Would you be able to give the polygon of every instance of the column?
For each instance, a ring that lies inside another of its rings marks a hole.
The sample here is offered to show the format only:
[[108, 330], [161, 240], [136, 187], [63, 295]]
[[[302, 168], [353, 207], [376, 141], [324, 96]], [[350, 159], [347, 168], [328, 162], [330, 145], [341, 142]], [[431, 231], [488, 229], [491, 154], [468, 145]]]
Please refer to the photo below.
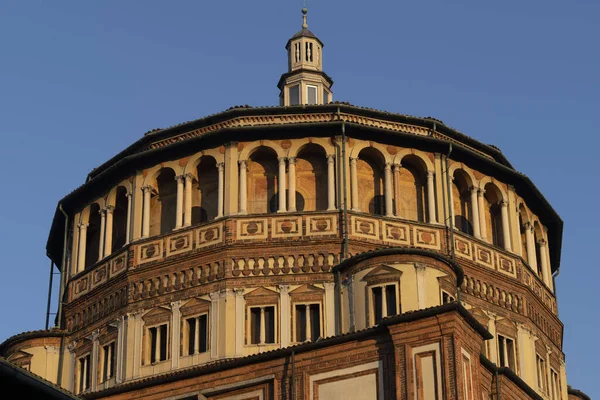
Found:
[[83, 360], [84, 360], [82, 375], [82, 381], [83, 383], [81, 387], [83, 388], [83, 391], [85, 391], [89, 388], [87, 384], [87, 370], [88, 370], [87, 366], [88, 360], [86, 356]]
[[197, 317], [196, 316], [195, 321], [193, 336], [194, 340], [193, 347], [193, 354], [195, 355], [199, 354], [199, 343], [200, 339], [199, 330], [199, 318]]
[[[180, 353], [180, 336], [181, 320], [180, 322], [181, 313], [180, 311], [181, 301], [178, 300], [170, 303], [172, 312], [171, 330], [170, 328], [171, 336], [171, 364], [172, 369], [178, 368], [179, 359]], [[196, 328], [198, 331], [198, 325], [196, 322]]]
[[100, 229], [99, 248], [98, 257], [98, 261], [102, 259], [104, 256], [104, 240], [105, 236], [106, 214], [106, 210], [99, 210], [99, 211], [101, 218]]
[[219, 354], [218, 350], [219, 340], [218, 341], [219, 335], [219, 303], [220, 295], [218, 292], [210, 293], [211, 304], [209, 316], [210, 318], [209, 330], [210, 328], [210, 343], [211, 359], [217, 358]]
[[81, 272], [85, 269], [86, 247], [87, 235], [87, 231], [88, 223], [81, 223], [77, 226], [79, 226], [79, 240], [78, 259], [78, 263], [77, 272]]
[[331, 154], [326, 156], [327, 157], [328, 175], [328, 206], [327, 210], [330, 211], [335, 210], [336, 207], [335, 202], [335, 170], [334, 172], [335, 155]]
[[503, 231], [503, 241], [504, 249], [508, 251], [512, 251], [511, 240], [509, 220], [508, 211], [508, 203], [506, 200], [502, 200], [500, 204], [501, 208], [502, 229]]
[[260, 344], [264, 344], [266, 339], [266, 335], [265, 318], [265, 311], [264, 307], [260, 307]]
[[384, 185], [385, 195], [385, 208], [386, 216], [389, 217], [393, 216], [392, 190], [392, 184], [391, 163], [385, 163], [384, 172], [384, 177], [385, 181]]
[[183, 194], [184, 186], [184, 179], [185, 179], [183, 175], [179, 175], [175, 177], [177, 183], [177, 187], [176, 210], [176, 221], [175, 229], [180, 229], [183, 225], [183, 205], [184, 197], [183, 199], [184, 193]]
[[487, 341], [488, 350], [488, 356], [489, 360], [498, 365], [498, 346], [497, 342], [496, 321], [496, 315], [492, 313], [487, 313], [489, 318], [488, 325], [488, 331], [493, 337], [492, 339]]
[[239, 288], [234, 290], [236, 307], [235, 314], [235, 318], [236, 322], [235, 331], [235, 356], [243, 356], [244, 337], [245, 331], [245, 307], [244, 288]]
[[117, 331], [116, 350], [117, 354], [116, 359], [115, 374], [116, 384], [123, 382], [124, 372], [125, 352], [124, 354], [125, 340], [124, 331], [125, 325], [125, 316], [121, 316], [117, 321]]
[[217, 163], [218, 173], [218, 201], [217, 218], [223, 217], [224, 194], [224, 162], [219, 162], [221, 163]]
[[[384, 284], [382, 287], [381, 285], [382, 297], [382, 318], [386, 317], [388, 316], [387, 307], [387, 302], [386, 287]], [[375, 321], [375, 323], [378, 323], [378, 321]]]
[[112, 247], [113, 225], [113, 220], [114, 206], [110, 205], [106, 207], [106, 224], [104, 246], [104, 257], [109, 256], [112, 252]]
[[538, 271], [537, 266], [536, 252], [534, 240], [534, 236], [533, 232], [534, 228], [530, 222], [525, 223], [526, 242], [528, 261], [529, 266], [537, 275]]
[[281, 316], [280, 330], [281, 336], [281, 347], [283, 348], [289, 346], [290, 342], [291, 335], [290, 324], [290, 300], [289, 293], [290, 285], [279, 285], [280, 304]]
[[311, 326], [310, 309], [310, 305], [306, 303], [305, 307], [306, 321], [306, 339], [311, 341], [313, 340], [311, 332], [312, 332]]
[[336, 324], [335, 317], [335, 283], [331, 282], [325, 282], [323, 284], [325, 291], [325, 327], [323, 330], [325, 338], [326, 337], [332, 336], [336, 335], [335, 324]]
[[358, 189], [357, 166], [357, 162], [358, 158], [350, 157], [350, 164], [351, 186], [351, 195], [352, 211], [360, 211], [358, 200]]
[[485, 213], [484, 198], [485, 190], [483, 189], [479, 189], [478, 192], [478, 208], [479, 214], [480, 234], [482, 239], [486, 241], [487, 235], [487, 227], [485, 219]]
[[66, 386], [62, 383], [59, 383], [59, 386], [62, 386], [73, 393], [77, 392], [75, 385], [76, 379], [75, 379], [77, 372], [77, 366], [75, 354], [76, 342], [72, 342], [67, 345], [67, 349], [69, 353], [69, 361], [70, 369], [68, 369], [72, 372], [65, 377], [63, 377], [63, 382], [66, 377], [68, 384], [67, 382]]
[[401, 165], [399, 164], [394, 164], [393, 167], [394, 192], [395, 206], [395, 215], [400, 218], [400, 205], [401, 207], [400, 196], [401, 193], [400, 188], [400, 171]]
[[285, 177], [286, 179], [285, 170], [285, 157], [279, 157], [278, 160], [279, 164], [278, 183], [278, 196], [279, 202], [278, 213], [286, 212], [286, 190]]
[[434, 171], [427, 171], [427, 189], [428, 209], [429, 213], [428, 218], [430, 223], [434, 224], [437, 223], [436, 214], [435, 190], [434, 187]]
[[288, 177], [289, 181], [288, 188], [288, 196], [289, 194], [288, 203], [288, 212], [296, 212], [296, 163], [296, 158], [291, 156], [288, 160], [288, 172], [289, 176]]
[[125, 244], [129, 243], [131, 239], [130, 235], [131, 225], [132, 203], [132, 193], [128, 192], [126, 195], [127, 199], [127, 208], [126, 229], [126, 237]]
[[419, 309], [427, 308], [426, 295], [426, 282], [425, 277], [426, 269], [425, 265], [419, 263], [415, 263], [416, 282], [417, 292], [418, 305]]
[[97, 389], [97, 378], [98, 374], [97, 372], [99, 348], [99, 343], [98, 339], [99, 335], [99, 331], [97, 330], [92, 333], [91, 337], [92, 343], [92, 353], [90, 359], [91, 364], [90, 367], [90, 387], [93, 392]]
[[449, 211], [449, 215], [453, 229], [456, 229], [456, 225], [455, 227], [456, 222], [454, 208], [453, 189], [453, 185], [454, 177], [452, 176], [451, 175], [448, 190], [449, 201], [450, 205], [449, 206], [450, 210]]
[[[112, 364], [112, 357], [113, 359], [112, 352], [113, 346], [108, 346], [107, 349], [107, 359], [105, 360], [107, 368], [108, 373], [110, 373]], [[112, 378], [112, 376], [109, 377]]]
[[192, 192], [193, 182], [194, 176], [191, 173], [185, 174], [185, 187], [184, 192], [185, 190], [184, 198], [185, 196], [184, 204], [185, 208], [184, 215], [184, 226], [186, 227], [191, 226], [192, 222]]
[[477, 193], [478, 195], [478, 188], [474, 187], [470, 187], [470, 195], [472, 211], [473, 219], [473, 226], [474, 236], [479, 239], [481, 239], [480, 224], [481, 218], [480, 220]]
[[544, 239], [540, 239], [538, 242], [540, 248], [539, 250], [540, 256], [540, 260], [542, 275], [542, 280], [547, 286], [551, 286], [549, 284], [550, 270], [548, 264], [547, 253], [546, 249], [547, 243]]
[[153, 187], [149, 186], [142, 187], [143, 195], [143, 215], [142, 234], [142, 238], [146, 238], [149, 237], [150, 225], [150, 204], [151, 198], [152, 188]]
[[240, 167], [239, 188], [239, 214], [247, 214], [247, 160], [242, 160], [238, 162]]

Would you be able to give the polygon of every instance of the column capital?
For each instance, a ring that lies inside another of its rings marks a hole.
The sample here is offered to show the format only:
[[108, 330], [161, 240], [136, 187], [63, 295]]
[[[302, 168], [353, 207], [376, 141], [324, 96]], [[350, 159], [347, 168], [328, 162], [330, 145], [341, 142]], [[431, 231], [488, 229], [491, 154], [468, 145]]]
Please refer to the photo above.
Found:
[[475, 186], [471, 186], [469, 189], [470, 192], [473, 193], [478, 193], [479, 189], [479, 188]]
[[279, 157], [277, 158], [280, 165], [285, 163], [286, 159], [286, 157]]
[[241, 167], [246, 167], [247, 165], [247, 160], [239, 160], [238, 163]]
[[427, 178], [433, 178], [435, 176], [435, 172], [431, 170], [428, 170], [426, 173]]
[[177, 301], [170, 302], [171, 309], [174, 310], [178, 310], [181, 306], [181, 300], [175, 300]]
[[106, 209], [99, 209], [98, 212], [103, 218], [106, 214]]
[[484, 197], [485, 193], [485, 189], [479, 188], [478, 191], [478, 196], [480, 197]]
[[183, 175], [187, 183], [188, 182], [192, 182], [194, 178], [194, 175], [190, 173], [185, 173], [187, 174]]
[[330, 163], [334, 163], [335, 161], [335, 155], [333, 154], [326, 154], [327, 162]]
[[288, 294], [290, 289], [290, 285], [280, 285], [278, 286], [280, 293], [281, 294]]
[[417, 273], [424, 273], [425, 269], [427, 268], [425, 264], [416, 262], [418, 263], [414, 263], [414, 267], [415, 267]]
[[223, 171], [225, 164], [224, 162], [220, 162], [218, 163], [217, 164], [217, 168], [219, 171]]
[[542, 238], [543, 239], [538, 240], [538, 244], [542, 247], [545, 247], [547, 243], [547, 241], [546, 240]]
[[234, 288], [233, 291], [236, 297], [243, 297], [245, 292], [245, 289], [243, 288]]
[[185, 179], [185, 175], [178, 175], [173, 178], [179, 183], [180, 182], [182, 182], [182, 184]]
[[503, 208], [507, 208], [508, 206], [508, 201], [507, 201], [503, 199], [504, 200], [499, 201], [499, 205]]
[[357, 162], [359, 158], [357, 157], [349, 157], [350, 163], [355, 163]]
[[133, 194], [128, 188], [125, 195], [126, 195], [126, 197], [130, 198], [134, 195]]
[[295, 165], [296, 161], [296, 157], [289, 157], [288, 159], [288, 163], [291, 165]]
[[386, 170], [391, 170], [392, 163], [390, 162], [386, 162], [384, 168]]
[[533, 226], [531, 222], [530, 221], [526, 221], [523, 225], [526, 230], [533, 230]]
[[79, 342], [79, 341], [76, 340], [72, 342], [68, 344], [67, 343], [67, 348], [70, 353], [74, 353], [75, 349], [77, 346]]
[[335, 283], [333, 282], [324, 282], [323, 285], [325, 290], [333, 290], [335, 287]]
[[78, 225], [79, 229], [82, 230], [86, 230], [89, 225], [90, 224], [86, 223], [80, 222]]
[[142, 187], [141, 188], [142, 192], [147, 193], [145, 192], [149, 192], [151, 193], [154, 189], [151, 185], [147, 185]]
[[398, 171], [402, 168], [402, 164], [400, 163], [394, 163], [393, 165], [393, 169], [394, 171]]
[[97, 341], [100, 334], [99, 329], [96, 329], [87, 337], [86, 338], [92, 341]]
[[211, 292], [209, 295], [211, 301], [215, 301], [218, 300], [221, 296], [219, 292]]
[[106, 206], [106, 210], [105, 208], [107, 215], [108, 213], [112, 214], [114, 212], [115, 208], [114, 206], [110, 205]]

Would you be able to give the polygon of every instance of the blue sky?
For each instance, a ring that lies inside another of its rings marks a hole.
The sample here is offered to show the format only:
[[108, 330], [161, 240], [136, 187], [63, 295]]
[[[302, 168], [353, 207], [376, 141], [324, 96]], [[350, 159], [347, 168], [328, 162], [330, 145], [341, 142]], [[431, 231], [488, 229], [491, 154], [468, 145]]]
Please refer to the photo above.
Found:
[[[302, 1], [139, 1], [4, 1], [0, 2], [0, 172], [3, 185], [0, 200], [0, 246], [3, 256], [0, 296], [1, 312], [0, 341], [16, 333], [44, 328], [49, 269], [44, 247], [57, 201], [85, 181], [87, 173], [153, 128], [165, 127], [227, 109], [234, 105], [277, 105], [278, 99], [277, 81], [286, 68], [285, 43], [300, 27]], [[596, 305], [600, 270], [595, 253], [599, 213], [598, 130], [596, 122], [600, 104], [600, 56], [598, 50], [600, 3], [592, 1], [516, 1], [492, 2], [470, 1], [309, 1], [309, 27], [324, 43], [324, 69], [334, 80], [334, 100], [405, 114], [432, 116], [481, 141], [498, 146], [517, 169], [530, 177], [562, 217], [565, 224], [560, 275], [557, 280], [560, 317], [565, 324], [564, 343], [569, 384], [595, 397], [600, 395], [597, 383], [599, 346], [591, 344], [600, 325]]]

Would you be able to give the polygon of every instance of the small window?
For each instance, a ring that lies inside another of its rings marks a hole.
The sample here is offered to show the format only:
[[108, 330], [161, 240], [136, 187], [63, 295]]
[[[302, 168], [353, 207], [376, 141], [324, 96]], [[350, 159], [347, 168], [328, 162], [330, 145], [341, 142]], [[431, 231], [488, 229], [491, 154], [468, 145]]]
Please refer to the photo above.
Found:
[[472, 374], [471, 361], [469, 356], [463, 351], [462, 357], [463, 365], [463, 384], [465, 392], [465, 398], [469, 400], [473, 400], [473, 383]]
[[327, 90], [325, 89], [323, 89], [323, 104], [328, 104], [329, 102], [329, 95]]
[[154, 363], [166, 360], [167, 358], [168, 337], [168, 333], [167, 324], [156, 326], [148, 329], [149, 333], [150, 347], [150, 363]]
[[372, 311], [374, 318], [374, 323], [376, 324], [386, 317], [398, 314], [397, 299], [397, 286], [394, 284], [389, 284], [387, 285], [376, 286], [371, 288], [372, 305]]
[[450, 303], [455, 301], [455, 300], [454, 296], [451, 295], [445, 291], [442, 290], [441, 294], [442, 298], [442, 304], [445, 304]]
[[115, 355], [115, 342], [111, 342], [110, 344], [103, 346], [103, 364], [102, 381], [107, 381], [114, 376], [116, 356]]
[[318, 104], [317, 103], [317, 87], [315, 86], [307, 86], [307, 104], [312, 105]]
[[547, 386], [546, 383], [546, 365], [545, 361], [542, 357], [537, 354], [536, 353], [536, 357], [537, 379], [538, 387], [542, 392], [546, 393]]
[[289, 105], [291, 106], [300, 104], [300, 89], [299, 85], [294, 85], [296, 86], [291, 86], [289, 89]]
[[265, 307], [251, 307], [249, 312], [250, 326], [249, 338], [251, 344], [258, 344], [275, 343], [275, 306], [267, 306]]
[[499, 354], [500, 366], [511, 368], [516, 374], [515, 351], [515, 347], [514, 340], [506, 337], [502, 335], [498, 335], [498, 348]]
[[321, 321], [320, 304], [295, 304], [295, 342], [313, 341], [317, 340], [321, 335]]
[[198, 354], [208, 351], [208, 319], [207, 313], [196, 317], [186, 319], [188, 338], [187, 336], [188, 344], [188, 355]]
[[90, 354], [87, 355], [79, 359], [79, 392], [84, 392], [90, 388], [90, 375], [91, 369], [90, 371], [91, 359]]

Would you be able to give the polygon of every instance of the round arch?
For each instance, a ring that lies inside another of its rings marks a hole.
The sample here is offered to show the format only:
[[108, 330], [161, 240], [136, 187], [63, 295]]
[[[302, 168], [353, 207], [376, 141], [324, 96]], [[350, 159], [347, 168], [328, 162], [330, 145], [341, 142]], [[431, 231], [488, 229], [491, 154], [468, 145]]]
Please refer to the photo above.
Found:
[[238, 161], [245, 161], [249, 159], [252, 154], [260, 148], [265, 147], [270, 149], [274, 151], [279, 159], [286, 156], [284, 149], [278, 144], [270, 140], [260, 140], [262, 141], [257, 141], [243, 144], [244, 148], [240, 153], [238, 157]]

